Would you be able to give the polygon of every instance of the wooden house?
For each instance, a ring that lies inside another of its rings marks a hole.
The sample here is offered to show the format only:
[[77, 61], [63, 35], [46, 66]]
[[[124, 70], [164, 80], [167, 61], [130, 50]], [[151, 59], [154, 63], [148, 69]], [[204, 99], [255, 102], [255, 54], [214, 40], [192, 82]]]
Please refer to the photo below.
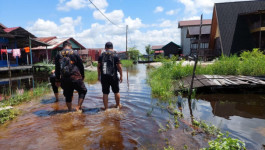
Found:
[[219, 3], [215, 3], [213, 10], [213, 15], [212, 20], [210, 40], [209, 47], [214, 53], [222, 54], [228, 56], [234, 54], [239, 54], [245, 50], [251, 50], [254, 48], [258, 48], [264, 51], [265, 47], [265, 1], [243, 1], [239, 2]]
[[68, 40], [70, 41], [72, 45], [72, 49], [77, 50], [81, 50], [86, 48], [74, 39], [75, 38], [69, 37], [64, 38], [50, 37], [39, 37], [34, 39], [44, 42], [50, 45], [51, 46], [41, 46], [33, 48], [32, 49], [34, 60], [33, 58], [33, 63], [36, 63], [44, 61], [53, 61], [55, 57], [58, 52], [59, 51], [63, 49], [63, 42]]
[[[28, 69], [32, 68], [32, 53], [31, 48], [39, 46], [48, 46], [49, 44], [36, 40], [36, 36], [31, 33], [23, 28], [21, 27], [15, 27], [9, 28], [5, 26], [0, 23], [0, 46], [1, 50], [0, 57], [0, 71], [14, 70], [21, 69]], [[12, 52], [13, 49], [19, 50], [20, 54], [19, 56], [13, 57]], [[12, 53], [5, 53], [5, 49], [10, 49]], [[27, 48], [28, 51], [24, 51], [26, 50], [23, 48]], [[20, 67], [20, 66], [24, 66], [25, 67]]]

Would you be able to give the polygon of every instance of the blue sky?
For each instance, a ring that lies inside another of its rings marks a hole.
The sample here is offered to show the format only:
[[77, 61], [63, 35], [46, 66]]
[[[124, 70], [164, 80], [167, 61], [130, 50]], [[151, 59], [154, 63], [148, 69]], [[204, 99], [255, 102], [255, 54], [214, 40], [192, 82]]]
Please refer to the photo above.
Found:
[[149, 44], [154, 45], [164, 45], [171, 41], [180, 44], [180, 29], [178, 29], [178, 21], [199, 19], [200, 14], [204, 13], [204, 19], [211, 19], [212, 17], [213, 4], [216, 2], [224, 2], [239, 1], [237, 0], [92, 0], [93, 3], [113, 22], [120, 26], [118, 27], [112, 24], [101, 15], [88, 0], [0, 0], [1, 7], [0, 12], [0, 22], [8, 27], [13, 27], [20, 26], [28, 30], [35, 35], [39, 37], [55, 36], [60, 37], [73, 37], [86, 47], [94, 48], [104, 47], [104, 43], [108, 41], [112, 41], [116, 50], [121, 51], [125, 50], [125, 26], [127, 23], [129, 27], [128, 46], [131, 47], [135, 46], [144, 54], [144, 46]]

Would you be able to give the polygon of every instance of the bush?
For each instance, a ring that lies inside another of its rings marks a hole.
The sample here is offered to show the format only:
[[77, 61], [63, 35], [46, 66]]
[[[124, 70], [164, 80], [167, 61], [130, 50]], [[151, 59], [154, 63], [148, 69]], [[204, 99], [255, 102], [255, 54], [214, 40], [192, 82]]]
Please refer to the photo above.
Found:
[[123, 67], [128, 67], [133, 66], [133, 60], [121, 60], [121, 63]]

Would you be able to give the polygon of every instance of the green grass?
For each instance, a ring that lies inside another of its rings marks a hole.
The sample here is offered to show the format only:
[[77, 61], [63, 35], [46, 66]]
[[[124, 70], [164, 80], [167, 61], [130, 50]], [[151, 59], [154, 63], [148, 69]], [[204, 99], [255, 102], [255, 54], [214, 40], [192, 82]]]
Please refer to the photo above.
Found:
[[86, 69], [85, 73], [85, 77], [84, 81], [90, 84], [93, 84], [97, 82], [98, 78], [98, 76], [97, 71], [87, 71]]
[[[199, 63], [196, 69], [196, 75], [203, 75], [201, 74], [210, 75], [241, 75], [260, 76], [265, 75], [265, 55], [260, 51], [256, 49], [252, 51], [246, 51], [242, 53], [239, 57], [234, 55], [229, 57], [225, 56], [222, 56], [216, 61], [211, 65], [203, 66]], [[152, 95], [161, 99], [168, 99], [172, 97], [174, 93], [173, 83], [182, 78], [188, 76], [192, 76], [193, 66], [187, 65], [182, 67], [182, 62], [177, 63], [174, 61], [161, 59], [163, 64], [160, 68], [152, 69], [149, 73], [149, 77], [148, 81], [152, 89]]]
[[121, 63], [123, 67], [128, 67], [133, 66], [133, 60], [121, 60]]
[[[8, 99], [6, 99], [0, 102], [0, 106], [2, 107], [9, 106], [15, 106], [21, 104], [21, 103], [30, 101], [33, 99], [41, 97], [46, 94], [50, 92], [51, 90], [51, 89], [48, 85], [47, 87], [47, 83], [41, 83], [43, 84], [39, 84], [32, 90], [25, 91], [22, 95], [16, 94], [10, 98]], [[4, 110], [0, 111], [0, 123], [2, 124], [9, 120], [11, 120], [17, 116], [19, 111], [17, 109], [13, 108], [13, 109]]]

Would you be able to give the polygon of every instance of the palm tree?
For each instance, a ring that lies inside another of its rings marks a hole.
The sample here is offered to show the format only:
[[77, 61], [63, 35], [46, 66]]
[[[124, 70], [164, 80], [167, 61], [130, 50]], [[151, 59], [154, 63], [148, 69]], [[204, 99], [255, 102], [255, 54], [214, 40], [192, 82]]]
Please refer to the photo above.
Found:
[[146, 52], [148, 56], [148, 62], [149, 60], [149, 56], [151, 51], [151, 47], [150, 44], [146, 46], [145, 45]]

